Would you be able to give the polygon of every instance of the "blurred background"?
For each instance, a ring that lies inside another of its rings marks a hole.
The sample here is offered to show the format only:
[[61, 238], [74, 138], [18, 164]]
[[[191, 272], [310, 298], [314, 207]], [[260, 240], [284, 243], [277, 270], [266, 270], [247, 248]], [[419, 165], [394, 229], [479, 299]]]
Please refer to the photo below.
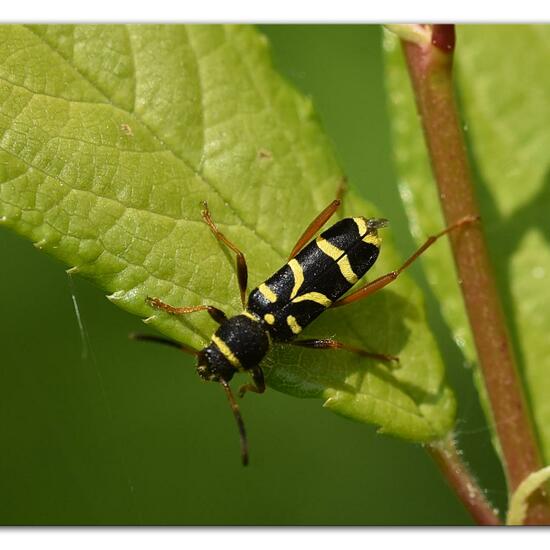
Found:
[[[190, 360], [172, 349], [129, 342], [126, 334], [144, 329], [140, 320], [114, 307], [99, 289], [79, 277], [69, 280], [63, 265], [33, 248], [31, 243], [3, 229], [0, 233], [0, 495], [0, 524], [55, 524], [314, 525], [470, 524], [470, 519], [422, 447], [375, 433], [375, 428], [345, 420], [321, 408], [321, 400], [299, 400], [270, 390], [264, 396], [250, 395], [241, 403], [251, 446], [251, 466], [245, 469], [240, 465], [237, 433], [223, 393], [217, 385], [200, 383]], [[260, 27], [270, 40], [275, 66], [304, 93], [311, 96], [349, 181], [358, 190], [375, 181], [367, 196], [389, 220], [403, 256], [414, 248], [397, 191], [384, 91], [382, 31], [378, 26], [316, 26], [277, 25]], [[448, 368], [448, 378], [459, 399], [458, 437], [465, 457], [498, 508], [503, 509], [506, 497], [503, 479], [464, 359], [452, 342], [419, 266], [413, 272], [426, 294], [430, 318]], [[85, 337], [81, 335], [73, 300], [78, 304]]]

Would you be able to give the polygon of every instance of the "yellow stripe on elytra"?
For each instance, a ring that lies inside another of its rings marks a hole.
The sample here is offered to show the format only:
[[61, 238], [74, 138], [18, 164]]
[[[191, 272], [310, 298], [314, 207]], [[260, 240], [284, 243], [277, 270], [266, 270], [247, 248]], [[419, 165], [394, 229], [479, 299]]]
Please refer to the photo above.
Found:
[[367, 233], [363, 239], [361, 240], [366, 243], [371, 244], [379, 248], [380, 246], [381, 240], [379, 236], [375, 233]]
[[365, 219], [361, 217], [354, 217], [353, 220], [356, 224], [358, 228], [359, 235], [362, 236], [366, 234], [367, 232], [367, 225]]
[[328, 256], [337, 261], [337, 264], [342, 274], [350, 284], [355, 284], [358, 280], [358, 278], [354, 272], [347, 256], [344, 251], [332, 244], [322, 237], [318, 237], [316, 241], [319, 248]]
[[246, 310], [245, 309], [241, 314], [256, 322], [259, 320], [258, 316]]
[[309, 292], [299, 296], [293, 299], [293, 303], [304, 301], [312, 301], [324, 306], [324, 307], [328, 307], [333, 303], [330, 299], [323, 294], [318, 292]]
[[337, 263], [344, 278], [351, 284], [354, 284], [359, 280], [352, 268], [347, 255], [344, 255]]
[[337, 261], [344, 253], [344, 251], [337, 247], [332, 244], [328, 241], [322, 237], [317, 237], [316, 243], [320, 250], [331, 258]]
[[264, 283], [263, 283], [259, 285], [258, 289], [261, 294], [270, 302], [273, 303], [277, 301], [277, 295]]
[[304, 275], [303, 270], [301, 266], [296, 259], [292, 258], [288, 263], [288, 267], [289, 266], [293, 274], [294, 280], [294, 285], [292, 291], [290, 295], [290, 300], [296, 296], [304, 281]]
[[242, 366], [239, 360], [227, 345], [225, 342], [215, 335], [212, 335], [212, 342], [218, 347], [220, 351], [233, 367], [241, 370]]
[[270, 313], [266, 313], [264, 316], [264, 320], [269, 324], [272, 325], [275, 323], [275, 319], [274, 315]]
[[294, 334], [298, 334], [302, 331], [302, 327], [298, 324], [296, 319], [293, 315], [288, 315], [287, 318], [287, 323], [291, 330]]

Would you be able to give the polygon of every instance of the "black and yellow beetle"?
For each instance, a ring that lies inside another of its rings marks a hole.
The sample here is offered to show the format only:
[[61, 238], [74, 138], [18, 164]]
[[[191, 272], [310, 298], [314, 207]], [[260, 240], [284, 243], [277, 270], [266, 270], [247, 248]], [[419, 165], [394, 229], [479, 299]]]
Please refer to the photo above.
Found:
[[387, 220], [358, 217], [342, 219], [311, 241], [314, 236], [336, 211], [342, 202], [337, 198], [316, 217], [299, 239], [284, 266], [247, 296], [248, 271], [244, 254], [220, 232], [212, 220], [206, 202], [201, 214], [216, 238], [236, 253], [237, 273], [243, 309], [242, 313], [229, 318], [220, 309], [207, 305], [176, 307], [166, 304], [158, 298], [148, 298], [148, 303], [155, 308], [176, 316], [206, 310], [220, 326], [204, 349], [197, 350], [178, 342], [152, 335], [132, 335], [135, 339], [153, 341], [169, 345], [196, 356], [198, 360], [197, 373], [205, 380], [219, 382], [225, 391], [239, 427], [242, 461], [245, 466], [248, 462], [248, 445], [242, 417], [229, 385], [230, 381], [236, 372], [251, 372], [253, 382], [242, 386], [239, 391], [241, 398], [246, 391], [265, 392], [264, 376], [260, 363], [267, 353], [272, 341], [317, 349], [338, 349], [385, 361], [397, 361], [397, 357], [375, 353], [331, 339], [296, 339], [302, 330], [329, 307], [337, 307], [365, 298], [389, 284], [437, 239], [452, 230], [474, 220], [469, 218], [462, 219], [426, 241], [401, 267], [370, 282], [347, 296], [342, 297], [371, 267], [378, 257], [380, 246], [379, 229], [387, 225]]

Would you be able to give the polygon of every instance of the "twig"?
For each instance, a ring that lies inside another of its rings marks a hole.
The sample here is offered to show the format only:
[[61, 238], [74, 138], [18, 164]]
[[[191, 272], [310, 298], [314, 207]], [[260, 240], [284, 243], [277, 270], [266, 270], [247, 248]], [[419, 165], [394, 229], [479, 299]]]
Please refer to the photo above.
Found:
[[[509, 489], [512, 493], [526, 477], [543, 466], [519, 378], [500, 299], [490, 263], [482, 225], [474, 224], [450, 236], [451, 244], [482, 373], [493, 415], [495, 428], [502, 454]], [[433, 25], [431, 41], [417, 42], [401, 40], [414, 90], [418, 110], [420, 114], [433, 172], [437, 183], [444, 215], [449, 225], [466, 216], [478, 216], [479, 212], [455, 99], [452, 80], [452, 61], [454, 46], [454, 25]], [[550, 506], [543, 492], [537, 491], [531, 498], [526, 523], [537, 524], [550, 524]]]
[[487, 500], [483, 492], [467, 466], [463, 461], [457, 449], [453, 438], [450, 436], [440, 442], [429, 444], [427, 447], [429, 453], [434, 459], [447, 481], [471, 515], [475, 522], [480, 525], [500, 525], [501, 523], [497, 513]]

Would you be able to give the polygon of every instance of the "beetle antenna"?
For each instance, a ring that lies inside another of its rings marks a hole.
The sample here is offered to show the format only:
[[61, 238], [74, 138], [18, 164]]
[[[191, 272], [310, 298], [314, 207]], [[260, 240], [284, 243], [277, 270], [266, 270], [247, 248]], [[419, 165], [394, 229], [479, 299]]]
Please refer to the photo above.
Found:
[[170, 339], [155, 335], [139, 333], [130, 333], [128, 336], [130, 340], [144, 341], [157, 343], [168, 346], [173, 347], [180, 350], [187, 354], [197, 356], [199, 353], [199, 351], [180, 342], [175, 341]]
[[238, 426], [240, 438], [242, 464], [245, 466], [248, 464], [248, 443], [244, 423], [240, 411], [240, 409], [236, 401], [229, 385], [225, 380], [219, 380], [224, 389]]

